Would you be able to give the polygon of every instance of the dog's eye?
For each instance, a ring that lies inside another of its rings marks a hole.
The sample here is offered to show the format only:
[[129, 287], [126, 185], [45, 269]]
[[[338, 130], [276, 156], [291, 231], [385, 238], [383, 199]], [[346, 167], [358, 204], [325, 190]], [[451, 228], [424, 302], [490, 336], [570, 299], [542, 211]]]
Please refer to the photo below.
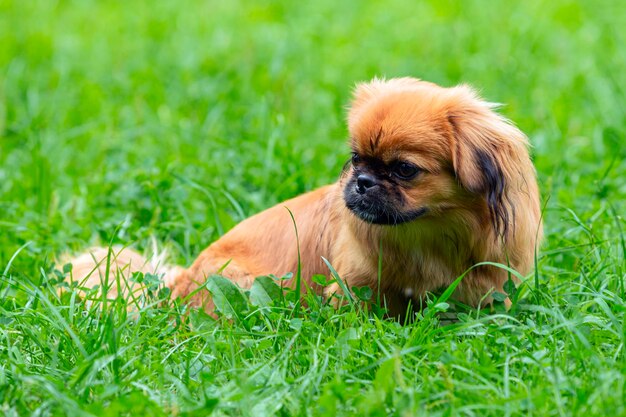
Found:
[[355, 152], [353, 152], [351, 158], [352, 164], [356, 164], [360, 162], [361, 160], [360, 156]]
[[407, 162], [399, 162], [393, 166], [393, 174], [400, 178], [405, 180], [412, 179], [419, 172], [419, 168], [412, 164]]

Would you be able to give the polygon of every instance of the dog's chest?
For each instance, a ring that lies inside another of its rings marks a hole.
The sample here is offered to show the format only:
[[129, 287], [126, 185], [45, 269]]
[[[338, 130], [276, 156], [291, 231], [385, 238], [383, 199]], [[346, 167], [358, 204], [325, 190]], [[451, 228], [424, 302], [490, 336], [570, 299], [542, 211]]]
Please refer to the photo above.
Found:
[[383, 265], [383, 278], [390, 288], [401, 291], [409, 295], [421, 295], [425, 292], [432, 291], [448, 286], [463, 272], [466, 260], [469, 256], [466, 251], [446, 244], [435, 244], [423, 241], [408, 247], [404, 245], [388, 245], [383, 249], [384, 255], [383, 260], [387, 261], [387, 265]]

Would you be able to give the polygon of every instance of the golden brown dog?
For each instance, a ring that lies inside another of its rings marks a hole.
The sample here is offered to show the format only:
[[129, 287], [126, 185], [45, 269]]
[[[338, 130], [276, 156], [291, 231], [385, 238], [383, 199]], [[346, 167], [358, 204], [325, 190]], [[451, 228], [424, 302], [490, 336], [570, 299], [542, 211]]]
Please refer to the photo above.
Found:
[[[425, 293], [447, 287], [458, 277], [475, 264], [488, 261], [509, 265], [524, 275], [532, 270], [534, 254], [542, 236], [539, 200], [535, 171], [529, 157], [525, 135], [504, 118], [493, 111], [493, 105], [481, 100], [471, 88], [464, 85], [448, 88], [411, 78], [387, 79], [357, 85], [348, 117], [352, 161], [338, 182], [287, 201], [245, 220], [208, 247], [189, 268], [165, 269], [165, 283], [176, 297], [186, 296], [226, 264], [221, 273], [242, 287], [250, 287], [256, 276], [296, 272], [298, 257], [296, 236], [288, 208], [293, 214], [299, 233], [302, 275], [308, 286], [319, 292], [324, 291], [309, 279], [315, 274], [330, 274], [321, 257], [327, 258], [350, 288], [368, 286], [375, 292], [379, 291], [393, 314], [401, 314], [410, 299], [417, 303]], [[505, 270], [485, 265], [472, 269], [453, 293], [456, 299], [473, 306], [490, 301], [489, 293], [494, 290], [502, 292], [508, 275]], [[125, 249], [118, 253], [110, 272], [154, 271], [159, 269], [131, 250]], [[74, 260], [74, 279], [84, 279], [97, 268], [95, 262], [106, 257], [107, 249], [99, 249]], [[213, 309], [206, 292], [202, 291], [192, 297], [192, 303]], [[100, 283], [106, 268], [100, 264], [99, 273], [92, 273], [86, 282], [88, 287]], [[382, 248], [382, 275], [379, 283], [378, 264]], [[325, 289], [327, 293], [339, 291], [336, 283]]]

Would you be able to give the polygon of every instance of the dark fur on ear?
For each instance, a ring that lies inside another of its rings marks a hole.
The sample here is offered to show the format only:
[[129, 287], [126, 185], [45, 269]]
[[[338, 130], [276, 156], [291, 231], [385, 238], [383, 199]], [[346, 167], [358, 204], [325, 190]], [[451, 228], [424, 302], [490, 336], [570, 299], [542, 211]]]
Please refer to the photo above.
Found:
[[508, 202], [505, 195], [506, 185], [504, 176], [502, 171], [495, 161], [495, 159], [486, 152], [482, 150], [475, 150], [475, 156], [478, 165], [483, 175], [483, 187], [479, 192], [485, 195], [492, 223], [496, 233], [506, 238], [508, 234], [509, 220], [514, 221], [514, 213], [513, 208], [508, 206]]
[[453, 128], [452, 149], [452, 161], [455, 174], [461, 185], [470, 192], [478, 194], [484, 197], [495, 233], [506, 240], [510, 230], [515, 221], [515, 213], [508, 195], [513, 186], [518, 188], [520, 164], [526, 164], [519, 156], [526, 154], [526, 137], [507, 120], [493, 111], [494, 105], [480, 100], [474, 91], [465, 85], [453, 89], [453, 99], [449, 109], [448, 119]]

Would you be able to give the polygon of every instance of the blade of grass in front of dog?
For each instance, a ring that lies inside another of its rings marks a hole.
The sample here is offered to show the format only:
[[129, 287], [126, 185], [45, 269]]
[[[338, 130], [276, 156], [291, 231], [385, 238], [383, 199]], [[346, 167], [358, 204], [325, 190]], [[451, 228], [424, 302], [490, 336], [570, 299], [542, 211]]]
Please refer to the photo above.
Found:
[[[109, 289], [109, 285], [113, 285], [109, 281], [109, 277], [111, 262], [112, 246], [111, 242], [108, 247], [107, 254], [104, 277], [101, 277], [104, 281], [101, 286], [101, 295], [102, 311], [106, 311], [108, 294]], [[118, 279], [116, 276], [116, 280]]]
[[550, 196], [548, 195], [544, 203], [540, 213], [540, 219], [539, 224], [535, 233], [534, 259], [534, 266], [535, 270], [534, 271], [535, 286], [538, 290], [539, 283], [538, 264], [538, 253], [539, 249], [538, 244], [539, 235], [542, 229], [541, 229], [548, 203], [550, 200]]
[[[455, 290], [464, 278], [474, 269], [480, 266], [493, 266], [502, 269], [515, 276], [521, 281], [525, 279], [519, 272], [508, 266], [500, 263], [485, 261], [487, 262], [481, 262], [474, 265], [468, 269], [462, 274], [452, 282], [440, 296], [435, 300], [435, 305], [446, 302], [451, 296]], [[431, 318], [436, 314], [437, 310], [435, 309], [430, 309], [425, 317]]]
[[296, 237], [297, 253], [297, 265], [296, 278], [295, 299], [294, 315], [296, 318], [299, 316], [301, 303], [301, 257], [298, 231], [295, 219], [291, 210], [287, 207], [285, 207], [289, 213], [294, 227]]
[[232, 258], [230, 259], [220, 267], [216, 273], [216, 274], [220, 275], [232, 261]]
[[547, 206], [551, 196], [548, 196], [545, 201], [540, 214], [540, 220], [539, 225], [536, 231], [535, 237], [534, 258], [534, 278], [535, 290], [533, 293], [533, 297], [535, 298], [535, 302], [538, 304], [540, 303], [539, 296], [539, 280], [538, 257], [538, 239]]
[[123, 248], [116, 255], [113, 250], [113, 236], [117, 235], [122, 226], [122, 223], [118, 223], [109, 241], [108, 246], [107, 257], [105, 269], [104, 284], [101, 291], [102, 301], [102, 311], [106, 311], [107, 301], [111, 285], [116, 285], [117, 293], [115, 298], [118, 298], [119, 296], [124, 294], [120, 276], [122, 273], [119, 268], [114, 268], [115, 275], [114, 279], [115, 283], [111, 282], [110, 276], [111, 270], [111, 262], [115, 262], [117, 265], [117, 256], [125, 249]]
[[345, 296], [349, 299], [351, 305], [354, 301], [353, 297], [351, 293], [348, 289], [345, 283], [341, 278], [338, 273], [326, 258], [322, 257], [322, 259], [329, 269], [333, 277], [337, 282]]
[[378, 261], [377, 282], [377, 305], [380, 306], [380, 290], [382, 275], [382, 269], [383, 249], [383, 245], [382, 238], [379, 243], [379, 257]]

